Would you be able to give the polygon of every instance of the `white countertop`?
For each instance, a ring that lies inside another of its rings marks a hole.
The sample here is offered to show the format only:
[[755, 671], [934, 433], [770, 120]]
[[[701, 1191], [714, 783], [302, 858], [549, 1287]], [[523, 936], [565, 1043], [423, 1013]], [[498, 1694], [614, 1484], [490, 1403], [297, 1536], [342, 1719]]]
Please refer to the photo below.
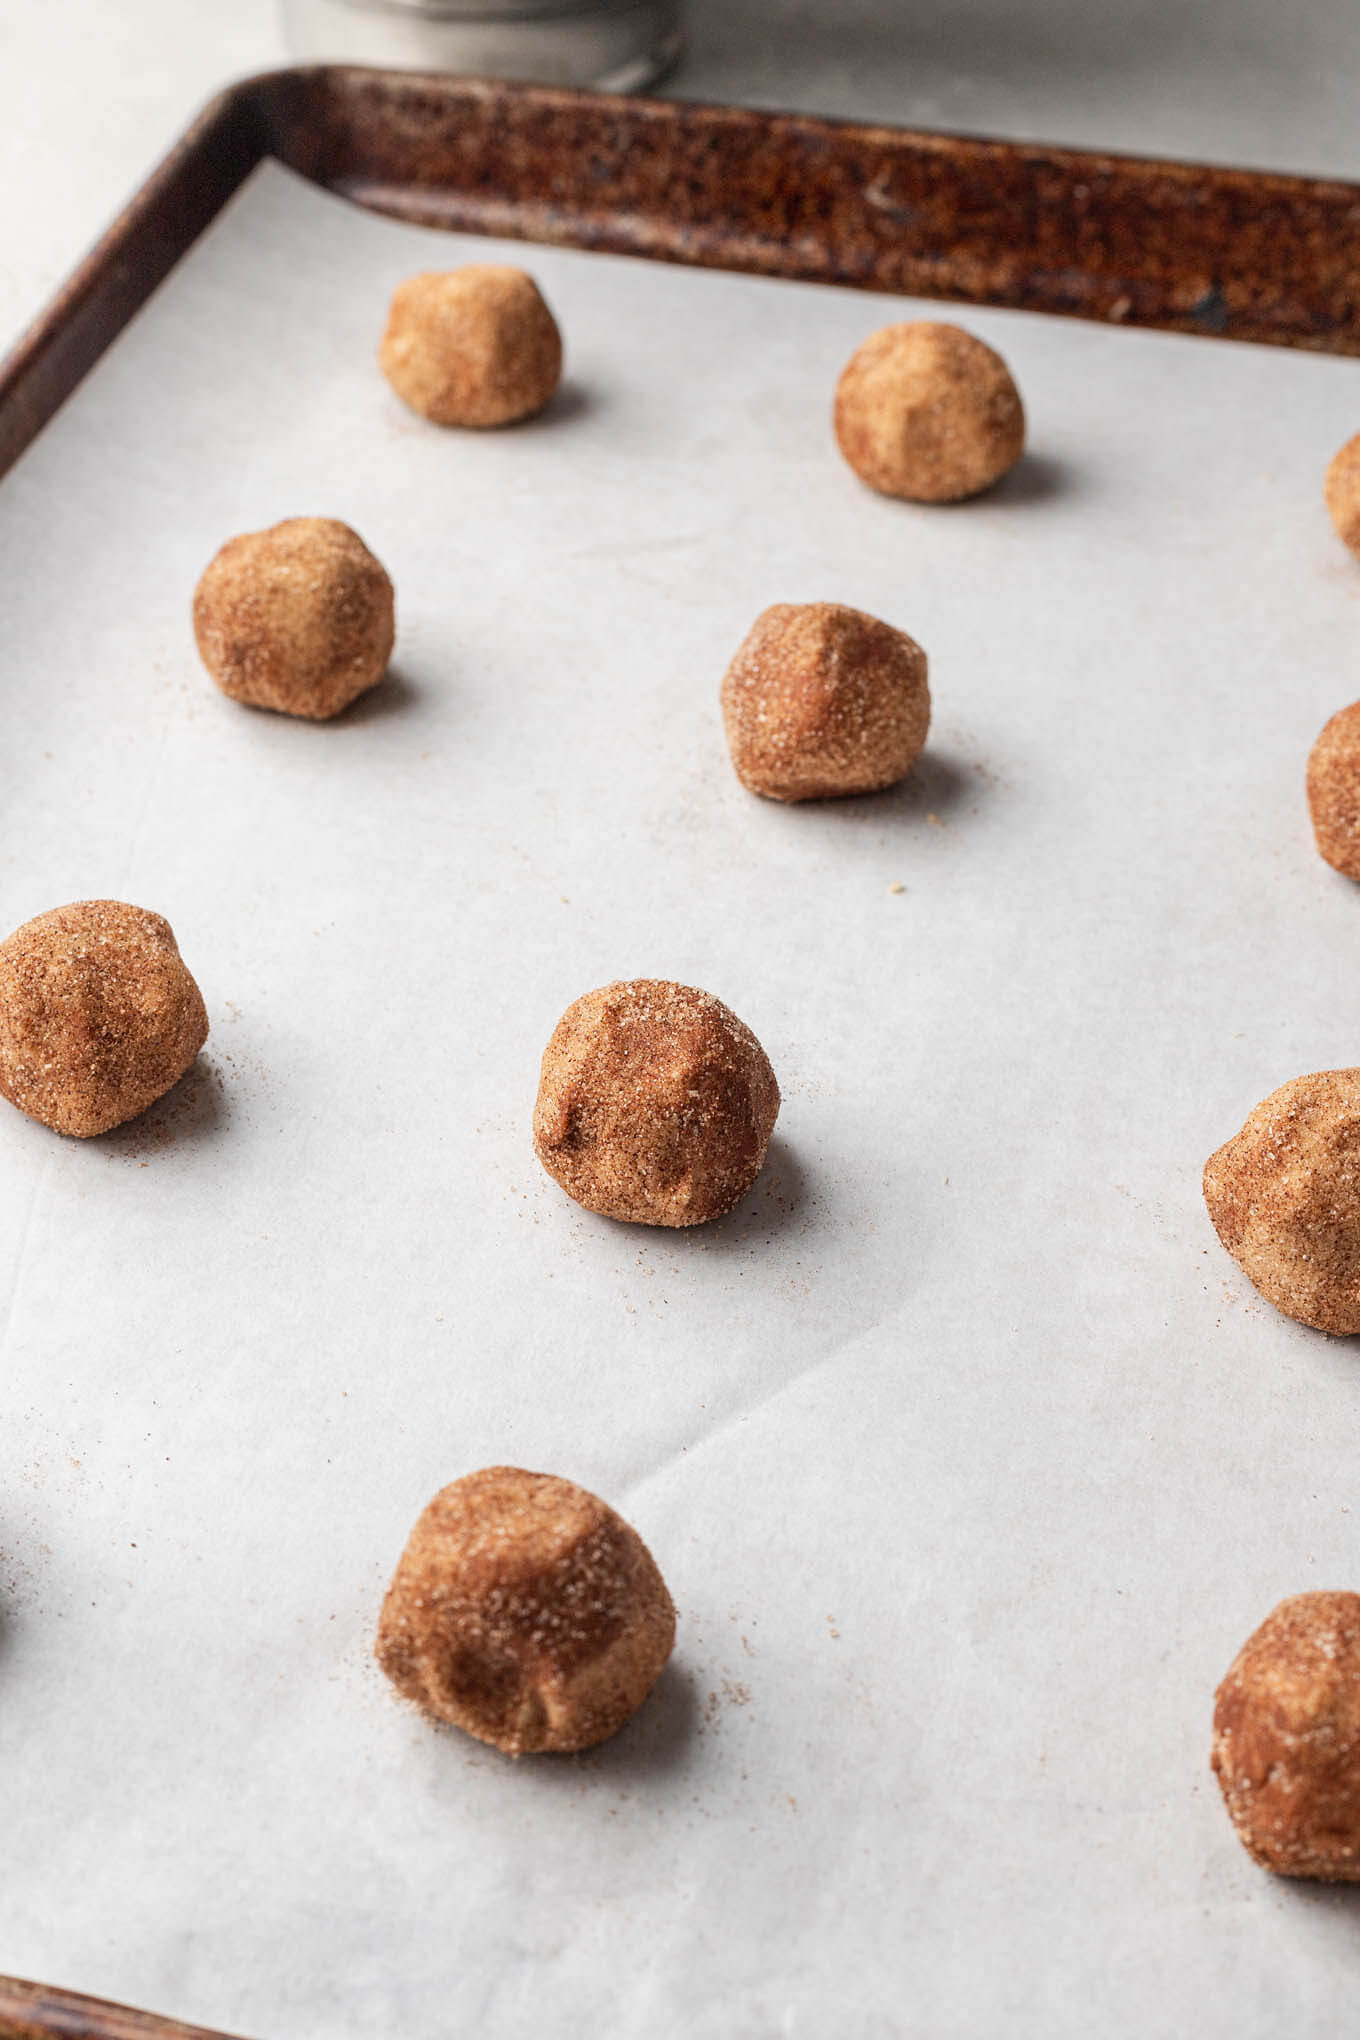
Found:
[[[1288, 10], [1273, 0], [1126, 0], [1117, 8], [1097, 0], [690, 0], [690, 49], [667, 89], [681, 95], [1294, 170], [1360, 177], [1360, 12], [1332, 0], [1300, 0]], [[229, 79], [289, 61], [275, 0], [49, 0], [41, 7], [10, 0], [0, 17], [0, 348], [15, 338], [203, 101]]]

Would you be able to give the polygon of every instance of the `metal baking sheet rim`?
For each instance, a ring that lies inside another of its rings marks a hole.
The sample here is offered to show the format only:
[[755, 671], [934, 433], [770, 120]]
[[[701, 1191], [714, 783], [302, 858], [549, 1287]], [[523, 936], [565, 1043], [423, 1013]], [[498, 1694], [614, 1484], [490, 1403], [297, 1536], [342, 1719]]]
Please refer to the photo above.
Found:
[[315, 66], [269, 72], [231, 86], [204, 109], [0, 367], [0, 472], [2, 476], [259, 162], [270, 155], [319, 185], [407, 222], [853, 287], [1360, 355], [1360, 186], [1343, 182], [706, 105], [340, 66]]

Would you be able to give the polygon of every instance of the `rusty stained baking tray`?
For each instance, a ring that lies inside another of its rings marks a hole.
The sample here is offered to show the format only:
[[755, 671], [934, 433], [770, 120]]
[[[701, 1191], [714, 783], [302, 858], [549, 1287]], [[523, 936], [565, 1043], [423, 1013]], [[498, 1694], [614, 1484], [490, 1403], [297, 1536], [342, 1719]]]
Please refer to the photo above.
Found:
[[258, 163], [272, 156], [314, 182], [373, 209], [416, 224], [909, 295], [941, 298], [1360, 355], [1360, 187], [1344, 182], [1150, 160], [734, 109], [339, 67], [314, 67], [270, 73], [228, 89], [205, 110], [0, 368], [0, 474], [4, 473]]
[[[0, 474], [5, 473], [259, 162], [271, 156], [318, 184], [379, 212], [421, 225], [907, 295], [1014, 308], [1360, 356], [1360, 185], [732, 109], [331, 66], [271, 73], [230, 88], [209, 105], [0, 367]], [[37, 1984], [0, 1978], [0, 2040], [223, 2040], [201, 2029]]]
[[96, 1999], [7, 1978], [0, 1978], [0, 2035], [5, 2040], [227, 2040], [227, 2036]]

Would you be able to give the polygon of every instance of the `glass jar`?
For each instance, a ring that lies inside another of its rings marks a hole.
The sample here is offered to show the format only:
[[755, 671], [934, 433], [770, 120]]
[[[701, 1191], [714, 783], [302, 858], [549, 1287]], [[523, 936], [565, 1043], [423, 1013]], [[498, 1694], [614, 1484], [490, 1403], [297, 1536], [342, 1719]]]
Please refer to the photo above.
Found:
[[680, 0], [282, 0], [290, 48], [304, 61], [331, 61], [528, 80], [625, 92], [641, 90], [660, 76], [678, 56], [680, 45]]

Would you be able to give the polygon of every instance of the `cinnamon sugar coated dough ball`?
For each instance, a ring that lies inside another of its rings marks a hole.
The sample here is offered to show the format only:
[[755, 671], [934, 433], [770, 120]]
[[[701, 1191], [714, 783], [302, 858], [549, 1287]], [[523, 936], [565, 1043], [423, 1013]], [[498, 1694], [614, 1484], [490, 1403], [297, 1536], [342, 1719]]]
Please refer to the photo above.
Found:
[[194, 598], [193, 619], [199, 653], [213, 679], [226, 695], [249, 705], [315, 720], [332, 718], [383, 677], [395, 639], [394, 592], [386, 571], [353, 530], [335, 519], [303, 517], [286, 520], [267, 530], [235, 537], [222, 547], [201, 578]]
[[1211, 1156], [1204, 1169], [1203, 1189], [1208, 1211], [1221, 1241], [1259, 1291], [1284, 1314], [1323, 1331], [1343, 1335], [1360, 1332], [1360, 1067], [1301, 1076], [1279, 1088], [1253, 1110], [1239, 1133]]
[[727, 1212], [747, 1192], [763, 1164], [781, 1099], [766, 1053], [749, 1029], [723, 1004], [706, 992], [666, 981], [616, 982], [577, 1000], [561, 1018], [545, 1051], [533, 1125], [534, 1148], [545, 1169], [578, 1204], [611, 1219], [676, 1228], [701, 1223]]
[[1355, 703], [1334, 715], [1325, 726], [1310, 755], [1307, 771], [1307, 796], [1318, 853], [1328, 864], [1351, 879], [1360, 879], [1360, 703]]
[[1301, 1594], [1282, 1601], [1243, 1647], [1217, 1691], [1211, 1761], [1239, 1838], [1257, 1862], [1280, 1875], [1346, 1882], [1360, 1882], [1360, 1594], [1322, 1591]]
[[439, 425], [487, 428], [518, 422], [545, 408], [561, 378], [563, 353], [560, 332], [532, 277], [518, 268], [493, 265], [469, 265], [451, 272], [417, 274], [399, 285], [394, 295], [379, 357], [382, 369], [397, 394], [415, 411]]
[[1360, 433], [1342, 447], [1329, 464], [1324, 483], [1324, 498], [1337, 533], [1352, 552], [1360, 554]]
[[569, 1480], [498, 1466], [466, 1476], [436, 1494], [415, 1525], [383, 1605], [376, 1650], [379, 1664], [400, 1692], [427, 1712], [510, 1754], [585, 1749], [616, 1733], [644, 1701], [672, 1652], [675, 1611], [660, 1572], [638, 1534], [606, 1504]]
[[31, 919], [0, 944], [0, 1093], [27, 1115], [64, 1134], [87, 1137], [103, 1133], [138, 1115], [171, 1088], [191, 1067], [210, 1030], [200, 991], [181, 959], [170, 924], [157, 914], [116, 901], [98, 900], [64, 906]]
[[895, 783], [909, 771], [925, 743], [930, 716], [926, 655], [911, 637], [859, 611], [832, 603], [772, 606], [760, 616], [729, 667], [722, 685], [723, 714], [732, 762], [743, 785], [759, 795], [786, 802], [873, 791]]
[[836, 436], [845, 459], [868, 485], [889, 496], [925, 502], [948, 502], [970, 497], [994, 485], [1019, 459], [1024, 448], [1025, 420], [1021, 399], [1004, 361], [992, 348], [958, 327], [936, 322], [910, 322], [880, 329], [861, 345], [842, 374], [836, 394], [834, 418]]

